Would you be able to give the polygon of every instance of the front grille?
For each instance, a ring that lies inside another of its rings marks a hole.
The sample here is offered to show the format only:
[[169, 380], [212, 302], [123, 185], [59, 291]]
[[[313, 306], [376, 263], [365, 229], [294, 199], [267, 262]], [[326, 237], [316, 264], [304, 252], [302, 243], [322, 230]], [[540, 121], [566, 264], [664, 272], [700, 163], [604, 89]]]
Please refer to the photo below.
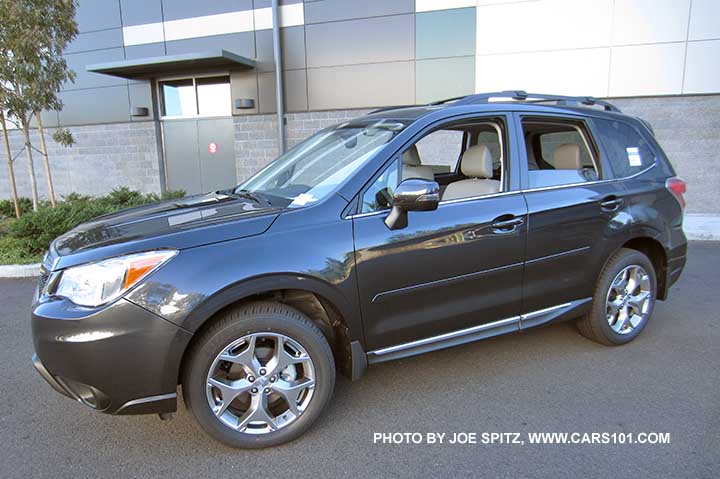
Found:
[[39, 294], [41, 294], [45, 287], [49, 278], [49, 274], [43, 269], [45, 268], [41, 268], [41, 272], [38, 283], [38, 290]]

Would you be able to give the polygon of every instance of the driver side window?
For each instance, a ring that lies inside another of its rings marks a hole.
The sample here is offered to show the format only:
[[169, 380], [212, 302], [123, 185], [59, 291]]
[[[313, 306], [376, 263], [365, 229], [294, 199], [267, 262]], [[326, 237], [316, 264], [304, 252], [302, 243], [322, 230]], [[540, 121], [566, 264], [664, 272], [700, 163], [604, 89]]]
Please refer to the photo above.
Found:
[[367, 213], [389, 209], [391, 208], [393, 195], [398, 182], [398, 161], [393, 161], [376, 179], [368, 188], [365, 192], [362, 197], [361, 213]]

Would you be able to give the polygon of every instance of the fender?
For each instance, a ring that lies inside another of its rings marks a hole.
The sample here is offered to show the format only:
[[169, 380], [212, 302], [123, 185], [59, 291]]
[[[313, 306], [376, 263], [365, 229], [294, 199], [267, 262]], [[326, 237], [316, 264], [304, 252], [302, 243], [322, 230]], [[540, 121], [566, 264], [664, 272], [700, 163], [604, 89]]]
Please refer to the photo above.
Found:
[[297, 273], [274, 273], [245, 279], [228, 286], [205, 300], [190, 312], [184, 321], [182, 327], [194, 333], [210, 318], [220, 310], [236, 302], [270, 291], [289, 289], [300, 290], [310, 292], [322, 297], [330, 303], [343, 317], [349, 329], [348, 333], [351, 340], [364, 343], [361, 320], [356, 311], [359, 311], [359, 306], [350, 301], [334, 286], [317, 278]]

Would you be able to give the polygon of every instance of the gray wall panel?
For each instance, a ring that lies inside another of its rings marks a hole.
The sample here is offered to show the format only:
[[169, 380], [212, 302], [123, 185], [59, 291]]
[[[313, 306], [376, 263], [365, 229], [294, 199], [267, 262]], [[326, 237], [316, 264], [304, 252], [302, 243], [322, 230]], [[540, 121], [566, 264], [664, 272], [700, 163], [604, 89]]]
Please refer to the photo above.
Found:
[[122, 18], [123, 26], [138, 25], [149, 23], [162, 22], [162, 9], [161, 0], [120, 0], [122, 9]]
[[415, 100], [415, 67], [413, 61], [402, 62], [308, 69], [309, 110], [313, 110], [413, 104]]
[[[233, 103], [233, 115], [245, 115], [257, 113], [259, 104], [258, 97], [258, 80], [255, 71], [233, 71], [231, 74], [231, 96]], [[234, 100], [242, 98], [253, 99], [255, 102], [255, 108], [249, 109], [234, 109]]]
[[[307, 111], [308, 107], [307, 94], [306, 74], [305, 70], [290, 70], [283, 73], [285, 89], [285, 109], [289, 112]], [[274, 72], [258, 74], [259, 106], [260, 113], [271, 113], [276, 112], [276, 101], [275, 78]]]
[[[59, 116], [57, 111], [53, 111], [43, 110], [41, 113], [42, 120], [44, 128], [53, 127], [57, 126], [59, 123]], [[32, 127], [37, 127], [37, 121], [34, 115], [31, 121]]]
[[63, 90], [69, 90], [128, 84], [125, 79], [107, 75], [88, 72], [85, 67], [89, 64], [108, 62], [124, 59], [124, 48], [115, 48], [111, 49], [64, 55], [68, 66], [74, 70], [76, 74], [76, 78], [74, 83], [67, 82], [63, 86]]
[[414, 59], [414, 15], [399, 15], [395, 16], [310, 25], [306, 25], [307, 58], [308, 66], [312, 67], [409, 60]]
[[76, 18], [80, 32], [86, 32], [105, 29], [116, 28], [121, 27], [119, 0], [79, 0], [77, 8]]
[[201, 52], [209, 50], [222, 49], [250, 58], [255, 57], [254, 32], [243, 32], [231, 34], [220, 35], [165, 42], [168, 55], [187, 53]]
[[70, 91], [63, 91], [59, 95], [65, 106], [60, 114], [60, 124], [65, 125], [81, 125], [97, 123], [126, 122], [130, 120], [129, 107], [128, 86], [119, 86]]
[[354, 0], [323, 0], [305, 4], [305, 20], [306, 24], [334, 21], [377, 16], [401, 14], [414, 12], [414, 0], [366, 0], [362, 1]]
[[[301, 69], [305, 68], [305, 37], [304, 26], [299, 26], [295, 27], [281, 28], [281, 43], [283, 59], [283, 69]], [[257, 58], [258, 63], [257, 68], [258, 71], [274, 71], [272, 30], [263, 30], [255, 32], [257, 51]]]
[[476, 8], [464, 8], [432, 12], [418, 13], [416, 17], [416, 58], [436, 58], [458, 56], [474, 55], [476, 48]]
[[252, 9], [252, 0], [235, 0], [231, 1], [223, 0], [163, 0], [163, 9], [165, 21], [224, 13]]
[[118, 28], [116, 29], [104, 30], [95, 32], [83, 33], [78, 34], [76, 38], [68, 45], [64, 51], [65, 54], [104, 49], [123, 47], [122, 29]]
[[147, 81], [139, 83], [134, 83], [129, 85], [129, 102], [132, 114], [132, 108], [139, 107], [144, 107], [148, 108], [148, 116], [142, 117], [131, 117], [133, 121], [146, 121], [154, 118], [151, 86], [151, 82]]
[[126, 59], [134, 59], [154, 57], [165, 56], [165, 45], [164, 41], [159, 43], [153, 43], [140, 45], [126, 46], [125, 49], [125, 53]]
[[416, 60], [416, 101], [420, 104], [437, 100], [472, 94], [475, 86], [475, 56], [463, 57], [425, 60]]

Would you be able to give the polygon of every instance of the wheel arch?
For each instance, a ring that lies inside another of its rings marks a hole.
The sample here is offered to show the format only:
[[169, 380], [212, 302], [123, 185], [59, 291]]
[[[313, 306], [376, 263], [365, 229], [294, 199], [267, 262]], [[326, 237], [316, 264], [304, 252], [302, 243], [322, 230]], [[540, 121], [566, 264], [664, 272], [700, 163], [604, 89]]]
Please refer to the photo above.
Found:
[[194, 332], [193, 338], [184, 350], [179, 372], [181, 378], [186, 356], [195, 338], [200, 336], [203, 330], [212, 324], [213, 319], [227, 310], [252, 301], [275, 301], [295, 308], [310, 318], [321, 330], [330, 344], [339, 372], [352, 379], [358, 379], [362, 374], [366, 366], [366, 360], [363, 344], [362, 326], [355, 307], [333, 285], [309, 276], [298, 274], [271, 274], [242, 281], [225, 288], [209, 298], [191, 312], [182, 326]]
[[630, 232], [624, 239], [624, 242], [616, 244], [615, 248], [610, 251], [606, 258], [600, 271], [603, 271], [608, 262], [613, 255], [622, 248], [631, 249], [642, 253], [649, 258], [655, 270], [657, 282], [657, 299], [664, 300], [667, 296], [668, 286], [668, 253], [661, 240], [663, 234], [653, 228], [640, 228]]

